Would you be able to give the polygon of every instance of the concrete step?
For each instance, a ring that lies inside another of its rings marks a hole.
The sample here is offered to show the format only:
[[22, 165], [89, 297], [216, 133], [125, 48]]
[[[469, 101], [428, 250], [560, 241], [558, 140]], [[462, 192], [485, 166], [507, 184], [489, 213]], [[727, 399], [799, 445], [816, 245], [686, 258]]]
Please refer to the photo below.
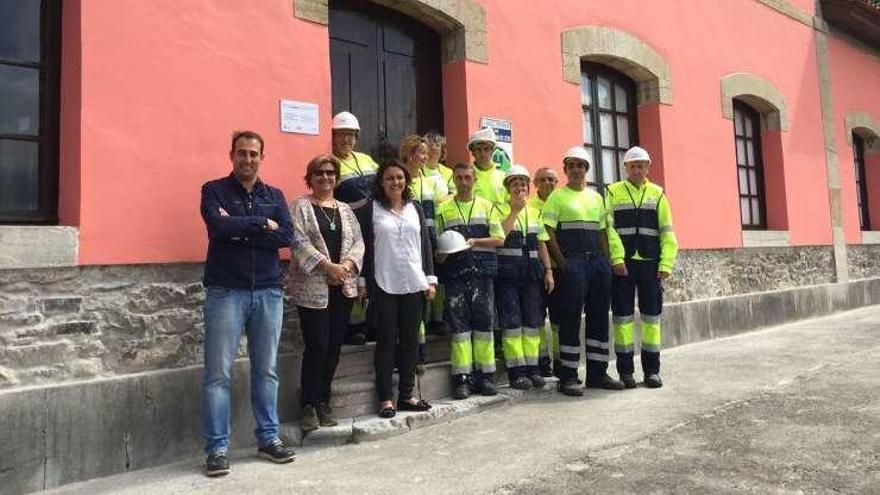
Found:
[[[547, 385], [541, 390], [520, 391], [512, 389], [505, 385], [500, 386], [498, 395], [489, 397], [476, 395], [464, 400], [453, 400], [447, 396], [429, 400], [433, 406], [431, 410], [423, 412], [398, 412], [394, 418], [386, 419], [376, 416], [374, 399], [370, 412], [352, 417], [340, 417], [338, 426], [318, 429], [307, 434], [303, 433], [298, 423], [288, 423], [281, 425], [281, 434], [291, 445], [311, 447], [336, 446], [382, 439], [405, 433], [409, 431], [480, 412], [493, 407], [530, 400], [541, 400], [555, 394], [556, 378], [548, 378]], [[445, 366], [434, 365], [437, 370]], [[447, 374], [446, 378], [447, 388], [449, 382]], [[448, 364], [444, 371], [448, 374]]]
[[[369, 374], [351, 376], [335, 379], [332, 385], [331, 406], [336, 417], [353, 417], [368, 414], [375, 414], [377, 409], [377, 398], [375, 386], [375, 376], [371, 368]], [[431, 363], [426, 366], [426, 372], [417, 378], [414, 395], [418, 396], [419, 390], [423, 399], [432, 400], [451, 395], [450, 365], [448, 361], [440, 363]], [[399, 376], [395, 373], [393, 377], [393, 382], [395, 395]]]
[[[362, 345], [343, 345], [339, 362], [335, 376], [338, 379], [353, 376], [361, 376], [373, 373], [374, 367], [375, 341]], [[448, 336], [439, 337], [428, 335], [427, 340], [427, 363], [444, 362], [449, 361], [451, 349]]]

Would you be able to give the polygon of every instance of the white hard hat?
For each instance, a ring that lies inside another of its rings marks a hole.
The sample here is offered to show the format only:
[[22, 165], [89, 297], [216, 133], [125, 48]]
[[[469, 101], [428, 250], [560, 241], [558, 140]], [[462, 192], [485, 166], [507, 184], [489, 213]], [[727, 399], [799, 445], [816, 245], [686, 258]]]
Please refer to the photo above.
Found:
[[629, 162], [638, 161], [646, 161], [650, 164], [652, 161], [650, 155], [645, 149], [635, 146], [626, 151], [623, 160], [624, 164]]
[[440, 254], [452, 254], [469, 249], [469, 246], [463, 235], [456, 231], [452, 230], [445, 230], [437, 239], [437, 247], [436, 252]]
[[513, 164], [509, 169], [503, 181], [503, 185], [506, 187], [511, 179], [518, 177], [524, 178], [528, 183], [530, 180], [530, 175], [528, 170], [525, 166], [518, 164]]
[[590, 153], [582, 146], [574, 146], [567, 150], [563, 157], [563, 164], [566, 159], [573, 158], [585, 161], [590, 166]]
[[353, 130], [360, 131], [359, 121], [351, 112], [344, 111], [335, 115], [332, 120], [332, 130]]
[[493, 146], [497, 146], [497, 142], [495, 132], [490, 128], [484, 128], [477, 131], [470, 136], [467, 145], [468, 149], [470, 149], [472, 145], [481, 142], [491, 143]]

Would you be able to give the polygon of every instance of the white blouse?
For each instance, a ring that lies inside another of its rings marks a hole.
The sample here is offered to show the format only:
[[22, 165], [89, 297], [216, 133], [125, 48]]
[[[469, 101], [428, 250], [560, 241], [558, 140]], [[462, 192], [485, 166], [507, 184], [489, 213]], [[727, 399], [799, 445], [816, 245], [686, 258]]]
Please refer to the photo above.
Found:
[[374, 234], [374, 276], [379, 287], [385, 292], [391, 294], [408, 294], [426, 290], [430, 283], [437, 283], [436, 277], [425, 275], [422, 262], [421, 227], [415, 206], [410, 202], [398, 213], [387, 209], [377, 201], [374, 204], [372, 217]]

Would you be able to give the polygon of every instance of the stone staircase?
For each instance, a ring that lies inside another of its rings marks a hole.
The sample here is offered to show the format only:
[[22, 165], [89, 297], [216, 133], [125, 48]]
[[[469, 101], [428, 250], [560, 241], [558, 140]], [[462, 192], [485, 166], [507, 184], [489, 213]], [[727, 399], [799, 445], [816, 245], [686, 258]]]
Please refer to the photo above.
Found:
[[[454, 401], [450, 398], [452, 390], [450, 376], [450, 338], [428, 335], [427, 365], [425, 373], [417, 377], [415, 395], [431, 402], [434, 407], [429, 412], [415, 413], [399, 413], [394, 419], [382, 419], [377, 416], [377, 401], [374, 378], [374, 359], [375, 343], [358, 346], [343, 346], [341, 358], [332, 387], [331, 405], [334, 415], [339, 420], [339, 427], [322, 428], [304, 435], [297, 421], [283, 424], [281, 433], [291, 444], [299, 446], [330, 446], [378, 439], [403, 433], [421, 427], [458, 417], [476, 413], [485, 408], [545, 395], [555, 389], [555, 379], [550, 378], [544, 390], [525, 392], [509, 389], [503, 358], [497, 357], [496, 383], [499, 387], [499, 395], [491, 397], [475, 395], [463, 401]], [[397, 374], [394, 379], [396, 393]]]
[[[343, 346], [340, 362], [332, 387], [331, 406], [336, 417], [344, 418], [371, 414], [375, 414], [377, 406], [374, 372], [374, 360], [375, 342], [360, 346]], [[429, 401], [451, 395], [450, 370], [449, 362], [450, 354], [449, 337], [428, 336], [428, 360], [426, 372], [417, 379], [417, 387], [413, 394], [418, 395], [420, 388], [422, 398]], [[396, 393], [397, 374], [394, 379]]]

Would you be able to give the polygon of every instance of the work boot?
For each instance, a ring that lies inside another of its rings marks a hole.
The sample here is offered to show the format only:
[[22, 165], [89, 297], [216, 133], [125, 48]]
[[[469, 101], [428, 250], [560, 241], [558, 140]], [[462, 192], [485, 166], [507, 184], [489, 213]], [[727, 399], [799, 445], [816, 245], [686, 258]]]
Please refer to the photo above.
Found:
[[477, 383], [475, 388], [478, 393], [485, 396], [492, 396], [497, 395], [497, 390], [493, 380], [489, 377], [484, 375], [478, 379]]
[[649, 374], [645, 376], [644, 383], [647, 388], [661, 388], [663, 385], [662, 379], [658, 373], [652, 373], [654, 374]]
[[367, 341], [367, 337], [365, 333], [359, 331], [355, 331], [346, 335], [344, 342], [345, 345], [364, 345]]
[[539, 390], [543, 389], [546, 384], [546, 381], [543, 375], [539, 371], [535, 370], [529, 373], [528, 378], [535, 389]]
[[471, 392], [469, 383], [468, 382], [468, 377], [465, 375], [458, 376], [453, 376], [453, 386], [452, 397], [457, 400], [461, 400], [469, 397]]
[[623, 382], [614, 379], [609, 376], [610, 375], [604, 374], [597, 379], [592, 379], [588, 376], [585, 384], [586, 388], [594, 389], [617, 390], [623, 390], [625, 386]]
[[511, 388], [521, 390], [527, 390], [532, 388], [532, 383], [530, 379], [525, 376], [515, 376], [510, 382]]
[[633, 374], [629, 374], [621, 373], [620, 377], [626, 389], [634, 389], [637, 385], [635, 380]]
[[583, 389], [578, 381], [578, 380], [572, 378], [568, 379], [559, 381], [558, 390], [565, 395], [574, 397], [583, 396]]
[[550, 377], [554, 376], [551, 361], [549, 357], [550, 356], [547, 356], [539, 358], [539, 372], [542, 377]]
[[321, 427], [332, 427], [338, 425], [337, 421], [333, 418], [332, 413], [332, 409], [328, 402], [323, 402], [318, 405], [317, 412], [319, 423]]
[[302, 411], [301, 428], [304, 432], [308, 432], [316, 430], [319, 426], [319, 421], [316, 409], [314, 405], [308, 404], [303, 407]]
[[205, 464], [206, 466], [206, 475], [209, 477], [226, 476], [230, 471], [227, 453], [224, 451], [220, 451], [209, 454], [206, 458]]

